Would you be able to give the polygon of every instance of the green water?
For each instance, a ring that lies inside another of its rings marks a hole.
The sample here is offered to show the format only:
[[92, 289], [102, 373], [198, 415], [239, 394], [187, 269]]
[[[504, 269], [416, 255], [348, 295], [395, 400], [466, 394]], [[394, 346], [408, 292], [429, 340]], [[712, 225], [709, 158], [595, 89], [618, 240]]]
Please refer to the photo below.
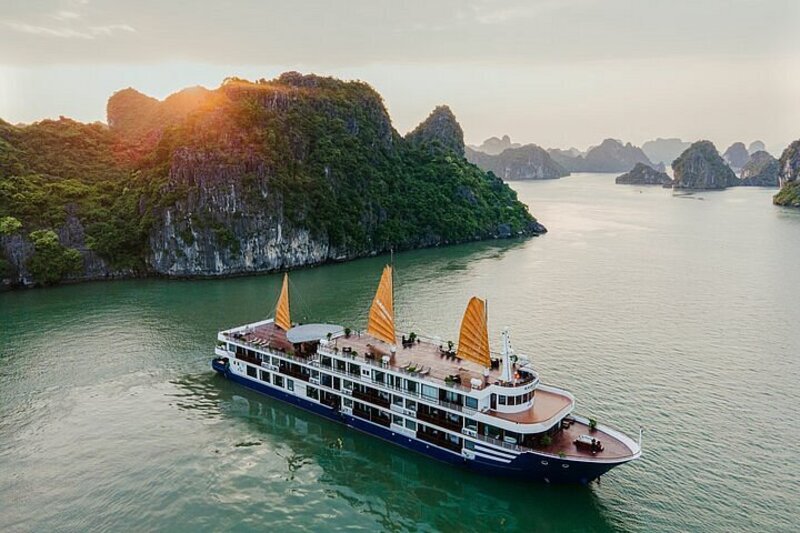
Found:
[[[213, 281], [132, 281], [91, 284], [0, 294], [0, 531], [169, 530], [286, 530], [673, 531], [792, 531], [800, 524], [800, 333], [796, 325], [800, 312], [800, 212], [772, 207], [769, 190], [743, 188], [679, 198], [664, 189], [615, 186], [610, 175], [579, 175], [560, 180], [514, 185], [551, 233], [525, 241], [500, 241], [397, 254], [397, 312], [402, 329], [454, 339], [467, 298], [474, 294], [489, 298], [492, 342], [497, 344], [502, 326], [510, 326], [517, 350], [530, 353], [544, 380], [575, 392], [579, 410], [634, 435], [645, 426], [643, 459], [616, 469], [591, 487], [561, 487], [508, 482], [463, 472], [252, 393], [213, 375], [208, 366], [217, 330], [261, 318], [271, 311], [280, 278], [274, 275]], [[293, 272], [294, 318], [361, 326], [385, 257]]]

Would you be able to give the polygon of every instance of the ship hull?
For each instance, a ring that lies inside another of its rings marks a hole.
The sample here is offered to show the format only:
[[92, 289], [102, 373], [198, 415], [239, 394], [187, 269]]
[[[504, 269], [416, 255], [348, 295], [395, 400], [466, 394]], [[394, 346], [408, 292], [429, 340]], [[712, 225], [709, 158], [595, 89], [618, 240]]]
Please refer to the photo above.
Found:
[[257, 392], [287, 403], [349, 427], [443, 462], [486, 475], [549, 483], [587, 484], [613, 468], [628, 461], [596, 463], [542, 455], [534, 452], [518, 452], [487, 446], [478, 448], [477, 452], [468, 453], [469, 456], [440, 447], [371, 422], [342, 412], [329, 406], [318, 403], [234, 373], [223, 363], [215, 359], [212, 363], [212, 368], [222, 376], [234, 382]]

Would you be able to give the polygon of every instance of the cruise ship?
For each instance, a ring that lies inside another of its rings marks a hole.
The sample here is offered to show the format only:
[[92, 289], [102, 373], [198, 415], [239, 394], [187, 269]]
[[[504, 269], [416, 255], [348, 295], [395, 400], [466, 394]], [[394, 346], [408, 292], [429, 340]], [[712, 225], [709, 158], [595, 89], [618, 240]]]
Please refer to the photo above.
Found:
[[641, 457], [641, 429], [637, 441], [621, 432], [574, 413], [576, 399], [569, 391], [542, 383], [527, 356], [513, 352], [509, 330], [503, 330], [499, 354], [490, 350], [486, 301], [474, 296], [468, 303], [461, 323], [458, 344], [423, 338], [414, 333], [402, 334], [395, 329], [392, 266], [385, 266], [370, 309], [366, 331], [356, 331], [333, 324], [292, 324], [290, 312], [288, 274], [284, 278], [273, 318], [219, 332], [212, 368], [223, 376], [246, 387], [433, 458], [487, 474], [550, 483], [589, 483], [614, 467]]

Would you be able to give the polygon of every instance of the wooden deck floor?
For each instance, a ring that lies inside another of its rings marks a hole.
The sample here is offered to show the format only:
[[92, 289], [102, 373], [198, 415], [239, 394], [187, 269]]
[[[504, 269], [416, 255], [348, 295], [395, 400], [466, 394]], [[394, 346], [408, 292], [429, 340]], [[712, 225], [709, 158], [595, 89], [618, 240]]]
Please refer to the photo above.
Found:
[[571, 404], [570, 398], [557, 393], [536, 389], [534, 397], [534, 404], [531, 408], [521, 412], [515, 413], [504, 413], [496, 411], [490, 411], [490, 416], [495, 416], [502, 419], [520, 424], [531, 424], [543, 422], [551, 419], [565, 408]]
[[[608, 434], [598, 429], [593, 433], [587, 425], [576, 421], [569, 428], [558, 431], [553, 437], [551, 445], [537, 450], [556, 455], [562, 453], [569, 457], [580, 457], [600, 459], [620, 459], [631, 456], [632, 452], [625, 444]], [[580, 436], [586, 434], [601, 441], [604, 451], [593, 453], [587, 449], [575, 447], [574, 441]]]

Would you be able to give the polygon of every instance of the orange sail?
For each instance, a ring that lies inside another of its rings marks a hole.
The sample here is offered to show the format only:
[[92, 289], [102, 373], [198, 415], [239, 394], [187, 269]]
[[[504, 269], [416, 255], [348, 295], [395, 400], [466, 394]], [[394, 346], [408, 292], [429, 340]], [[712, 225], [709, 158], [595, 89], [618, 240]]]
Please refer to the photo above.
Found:
[[282, 288], [276, 308], [275, 315], [275, 324], [285, 331], [290, 329], [291, 325], [289, 299], [288, 274], [285, 273], [284, 276]]
[[485, 367], [491, 367], [488, 337], [487, 316], [486, 302], [476, 297], [471, 297], [462, 320], [457, 353], [458, 357], [475, 362]]
[[392, 267], [387, 265], [384, 269], [377, 291], [370, 309], [367, 332], [374, 337], [390, 344], [395, 344], [396, 340], [394, 320], [393, 303], [393, 294]]

